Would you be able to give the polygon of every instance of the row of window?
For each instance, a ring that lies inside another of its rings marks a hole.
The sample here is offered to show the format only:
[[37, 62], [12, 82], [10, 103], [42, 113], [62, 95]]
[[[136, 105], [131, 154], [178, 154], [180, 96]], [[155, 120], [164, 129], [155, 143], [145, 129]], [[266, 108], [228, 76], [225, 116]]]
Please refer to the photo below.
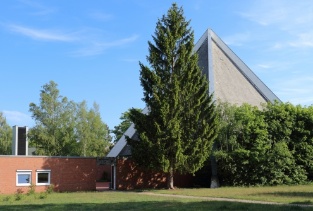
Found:
[[[35, 184], [35, 183], [32, 182], [32, 171], [30, 170], [17, 170], [16, 175], [16, 186], [28, 186], [32, 184], [32, 183]], [[51, 170], [36, 170], [36, 181], [36, 185], [50, 185], [50, 178]]]

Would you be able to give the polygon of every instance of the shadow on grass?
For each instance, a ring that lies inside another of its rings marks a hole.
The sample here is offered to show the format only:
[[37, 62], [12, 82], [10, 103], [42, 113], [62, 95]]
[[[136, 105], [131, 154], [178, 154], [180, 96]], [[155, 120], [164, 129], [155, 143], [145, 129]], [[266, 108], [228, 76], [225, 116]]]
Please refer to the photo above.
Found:
[[[290, 204], [304, 205], [313, 205], [313, 201], [311, 200], [308, 200], [304, 201], [299, 201], [293, 202]], [[312, 209], [313, 211], [313, 208]]]
[[[313, 192], [273, 192], [269, 193], [263, 193], [262, 195], [278, 196], [281, 197], [289, 197], [306, 198], [311, 198], [313, 199]], [[305, 201], [294, 202], [290, 204], [300, 204], [313, 205], [313, 200], [305, 200]]]
[[264, 195], [273, 195], [285, 197], [298, 197], [313, 198], [313, 192], [273, 192], [269, 193], [264, 193]]
[[162, 202], [156, 201], [144, 201], [142, 202], [132, 202], [110, 203], [105, 203], [101, 204], [97, 203], [67, 204], [55, 204], [33, 205], [0, 205], [0, 210], [54, 210], [94, 210], [184, 210], [188, 211], [193, 210], [258, 210], [284, 211], [293, 210], [308, 210], [308, 209], [296, 206], [287, 206], [269, 205], [251, 204], [232, 202], [209, 201], [189, 202], [163, 201]]

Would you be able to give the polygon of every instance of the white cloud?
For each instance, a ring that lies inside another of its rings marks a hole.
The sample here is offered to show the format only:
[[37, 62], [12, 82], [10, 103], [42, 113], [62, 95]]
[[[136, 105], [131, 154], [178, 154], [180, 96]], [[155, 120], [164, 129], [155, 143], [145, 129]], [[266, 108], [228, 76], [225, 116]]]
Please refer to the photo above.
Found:
[[100, 12], [93, 12], [89, 14], [91, 18], [92, 18], [99, 21], [107, 21], [112, 19], [114, 17], [110, 14], [108, 14]]
[[276, 42], [271, 48], [273, 50], [277, 50], [281, 49], [286, 45], [280, 42]]
[[105, 34], [103, 30], [96, 29], [92, 28], [83, 28], [79, 30], [69, 33], [65, 33], [59, 30], [55, 30], [47, 29], [49, 30], [37, 29], [28, 27], [14, 24], [4, 25], [11, 31], [20, 34], [35, 40], [45, 41], [49, 41], [70, 42], [76, 45], [76, 49], [79, 50], [74, 50], [68, 54], [71, 56], [79, 57], [84, 56], [90, 56], [97, 55], [103, 53], [105, 49], [124, 46], [137, 40], [139, 36], [135, 35], [121, 39], [110, 41], [104, 41]]
[[240, 46], [244, 43], [250, 40], [250, 33], [246, 32], [247, 33], [238, 33], [228, 36], [223, 37], [223, 41], [228, 45], [236, 46]]
[[[278, 96], [285, 100], [295, 104], [309, 105], [313, 104], [313, 98], [311, 93], [313, 93], [313, 75], [303, 76], [304, 75], [298, 76], [291, 75], [291, 77], [289, 78], [282, 77], [281, 82], [276, 83], [277, 91]], [[301, 74], [296, 74], [299, 75]]]
[[312, 14], [313, 5], [311, 0], [293, 1], [295, 0], [276, 0], [274, 1], [262, 0], [253, 1], [248, 7], [248, 10], [240, 13], [241, 16], [257, 23], [264, 26], [275, 25], [279, 26], [283, 29], [287, 30], [291, 30], [294, 28], [298, 28], [304, 25], [308, 26], [313, 20], [313, 12]]
[[[276, 39], [275, 43], [272, 48], [277, 50], [281, 49], [285, 47], [298, 47], [296, 48], [305, 47], [313, 47], [313, 34], [312, 30], [313, 14], [313, 2], [310, 0], [295, 1], [293, 0], [277, 0], [273, 1], [263, 0], [256, 0], [251, 2], [248, 6], [247, 10], [243, 11], [239, 13], [242, 17], [248, 20], [256, 23], [262, 27], [263, 31], [272, 36], [272, 39]], [[278, 33], [284, 35], [277, 37]]]
[[86, 47], [70, 53], [70, 55], [75, 57], [90, 56], [97, 55], [103, 53], [106, 49], [114, 47], [120, 47], [133, 42], [137, 40], [138, 39], [138, 35], [133, 35], [133, 36], [126, 38], [109, 42], [97, 42], [87, 43], [87, 47]]
[[13, 125], [24, 126], [32, 126], [33, 124], [32, 118], [28, 115], [18, 111], [12, 111], [4, 110], [3, 113], [6, 118], [6, 119], [8, 123], [9, 124], [13, 126]]
[[309, 32], [305, 33], [301, 33], [296, 36], [299, 38], [293, 41], [289, 42], [289, 45], [293, 47], [313, 47], [313, 32]]
[[107, 47], [122, 46], [129, 43], [136, 41], [138, 39], [138, 35], [133, 35], [130, 37], [126, 38], [110, 42], [104, 43], [103, 42], [103, 46]]
[[[272, 75], [276, 72], [278, 74], [282, 74], [282, 73], [290, 70], [290, 67], [294, 67], [297, 65], [297, 61], [281, 59], [279, 57], [275, 57], [278, 59], [276, 60], [267, 59], [269, 60], [262, 59], [264, 60], [259, 63], [252, 66], [253, 70], [262, 71], [266, 71], [271, 75]], [[299, 73], [295, 70], [292, 71], [294, 72]], [[275, 59], [274, 57], [273, 59]]]
[[50, 14], [55, 12], [56, 10], [54, 8], [45, 6], [45, 5], [39, 3], [34, 1], [28, 0], [20, 0], [22, 3], [30, 7], [31, 7], [37, 11], [32, 13], [34, 15], [39, 15], [41, 16]]
[[288, 101], [290, 102], [297, 105], [298, 104], [310, 106], [313, 105], [313, 97], [310, 97], [304, 96], [302, 97], [292, 98]]
[[268, 69], [272, 68], [272, 66], [267, 64], [258, 64], [257, 66], [264, 69]]
[[267, 2], [261, 1], [257, 1], [253, 2], [255, 3], [249, 11], [240, 13], [241, 16], [257, 23], [263, 26], [267, 26], [273, 24], [278, 23], [285, 19], [288, 13], [283, 7], [277, 5], [278, 1], [265, 1]]
[[76, 39], [64, 33], [54, 32], [49, 30], [35, 29], [27, 27], [16, 25], [9, 25], [8, 28], [12, 31], [37, 40], [56, 41], [61, 41], [66, 42], [73, 41]]

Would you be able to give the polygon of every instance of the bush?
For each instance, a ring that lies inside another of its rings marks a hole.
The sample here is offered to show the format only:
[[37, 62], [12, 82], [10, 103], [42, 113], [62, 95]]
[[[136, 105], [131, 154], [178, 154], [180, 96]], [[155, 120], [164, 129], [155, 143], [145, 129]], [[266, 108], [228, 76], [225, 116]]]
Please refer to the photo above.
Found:
[[3, 201], [6, 202], [11, 201], [11, 197], [9, 196], [7, 196], [3, 198]]
[[50, 184], [46, 191], [47, 194], [50, 194], [54, 192], [54, 187], [56, 187], [52, 184]]
[[288, 103], [280, 103], [268, 104], [261, 110], [255, 107], [245, 104], [239, 107], [221, 103], [218, 107], [219, 117], [219, 134], [216, 140], [217, 147], [214, 154], [218, 163], [218, 170], [221, 184], [235, 186], [249, 186], [262, 185], [301, 184], [313, 180], [313, 135], [312, 131], [313, 123], [313, 107], [304, 108], [300, 106], [296, 107]]
[[31, 186], [30, 184], [29, 189], [27, 193], [28, 197], [30, 195], [33, 195], [35, 192], [35, 188], [36, 186], [35, 185], [31, 183]]
[[43, 199], [47, 198], [48, 193], [46, 192], [42, 192], [41, 194], [40, 192], [39, 199]]
[[24, 191], [20, 188], [18, 189], [17, 190], [15, 194], [15, 200], [18, 201], [20, 200], [24, 197], [23, 194]]

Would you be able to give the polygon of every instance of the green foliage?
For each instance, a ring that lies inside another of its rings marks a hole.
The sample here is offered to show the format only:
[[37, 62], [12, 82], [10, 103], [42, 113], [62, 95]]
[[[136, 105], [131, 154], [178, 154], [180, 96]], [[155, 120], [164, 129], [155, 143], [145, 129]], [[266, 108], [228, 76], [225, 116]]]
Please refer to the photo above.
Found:
[[79, 104], [69, 100], [65, 97], [59, 96], [59, 91], [55, 82], [51, 81], [49, 83], [44, 85], [40, 95], [40, 104], [30, 103], [30, 112], [32, 112], [32, 116], [35, 120], [36, 125], [29, 130], [29, 137], [31, 144], [35, 146], [37, 155], [58, 156], [74, 155], [89, 156], [105, 156], [108, 149], [111, 138], [109, 135], [109, 130], [107, 125], [102, 122], [99, 111], [99, 106], [95, 103], [93, 108], [89, 110], [88, 109], [85, 101]]
[[218, 149], [215, 154], [219, 164], [219, 171], [221, 175], [221, 180], [224, 184], [239, 185], [262, 184], [265, 179], [263, 174], [264, 170], [264, 166], [258, 165], [266, 160], [267, 154], [269, 148], [267, 136], [267, 130], [262, 113], [255, 107], [245, 104], [240, 107], [232, 106], [228, 104], [219, 104], [218, 109], [220, 114], [219, 118], [220, 126], [220, 132], [217, 141], [218, 145]]
[[149, 49], [149, 54], [147, 57], [150, 67], [140, 63], [140, 78], [144, 93], [144, 100], [149, 110], [149, 114], [143, 114], [133, 108], [130, 112], [130, 118], [135, 125], [136, 131], [138, 132], [140, 141], [128, 139], [128, 143], [132, 146], [132, 155], [138, 164], [147, 167], [155, 169], [161, 169], [168, 173], [169, 188], [173, 188], [173, 172], [188, 173], [193, 173], [202, 167], [209, 155], [214, 140], [216, 136], [216, 125], [215, 108], [212, 98], [208, 93], [208, 82], [198, 66], [198, 55], [193, 53], [194, 43], [194, 36], [193, 32], [189, 26], [189, 21], [185, 20], [182, 8], [178, 8], [174, 3], [167, 13], [157, 23], [154, 37], [153, 38], [154, 43], [148, 41]]
[[39, 199], [46, 199], [48, 195], [48, 193], [46, 192], [42, 192], [41, 194], [40, 192]]
[[59, 95], [59, 91], [55, 82], [51, 81], [49, 83], [44, 85], [41, 91], [40, 96], [40, 103], [38, 106], [32, 102], [30, 105], [30, 111], [32, 114], [32, 116], [35, 120], [36, 125], [29, 130], [29, 137], [32, 142], [35, 143], [36, 149], [36, 154], [41, 155], [55, 156], [62, 155], [72, 155], [72, 150], [75, 146], [76, 142], [74, 130], [75, 126], [75, 103], [72, 101], [68, 101], [68, 99]]
[[46, 192], [48, 194], [50, 194], [54, 192], [54, 190], [55, 186], [52, 184], [50, 184], [47, 189]]
[[220, 179], [224, 185], [267, 185], [290, 184], [298, 184], [303, 183], [312, 177], [312, 129], [313, 122], [312, 107], [307, 108], [299, 106], [294, 106], [288, 103], [279, 103], [277, 102], [273, 104], [269, 103], [261, 110], [255, 107], [245, 104], [239, 107], [226, 104], [220, 103], [218, 107], [219, 117], [219, 135], [217, 139], [218, 146], [215, 155], [218, 161]]
[[7, 196], [5, 197], [4, 197], [2, 201], [5, 202], [10, 202], [11, 200], [11, 196]]
[[292, 155], [295, 162], [295, 165], [303, 169], [306, 173], [309, 180], [313, 181], [313, 116], [313, 107], [311, 106], [309, 107], [295, 106], [289, 103], [279, 103], [277, 102], [273, 104], [268, 104], [264, 112], [268, 123], [269, 132], [271, 140], [276, 143], [277, 142], [284, 141], [287, 145], [288, 149]]
[[11, 155], [12, 153], [11, 144], [12, 146], [12, 128], [7, 124], [6, 119], [3, 114], [4, 113], [0, 112], [0, 155]]
[[15, 200], [18, 201], [23, 199], [24, 195], [23, 196], [23, 191], [20, 187], [19, 190], [18, 188], [15, 194]]
[[[132, 109], [127, 109], [129, 110], [123, 113], [122, 114], [120, 118], [121, 122], [119, 125], [114, 127], [114, 130], [110, 131], [115, 135], [113, 142], [115, 144], [122, 136], [130, 126], [132, 122], [130, 118], [130, 110]], [[142, 110], [138, 108], [134, 108], [137, 110], [141, 112]]]
[[287, 184], [300, 184], [304, 182], [307, 178], [306, 177], [305, 172], [301, 167], [296, 165], [295, 160], [292, 154], [288, 148], [287, 143], [282, 141], [275, 143], [272, 150], [269, 154], [269, 160], [266, 167], [266, 171], [268, 178], [268, 184], [270, 185]]
[[108, 126], [102, 122], [99, 110], [99, 106], [94, 102], [93, 108], [88, 111], [87, 107], [87, 103], [84, 101], [78, 105], [77, 114], [77, 122], [76, 129], [78, 140], [78, 155], [83, 156], [105, 156], [108, 151], [111, 139]]
[[30, 195], [34, 195], [35, 193], [35, 188], [36, 188], [35, 184], [31, 183], [31, 186], [30, 184], [29, 189], [27, 193], [28, 197]]

